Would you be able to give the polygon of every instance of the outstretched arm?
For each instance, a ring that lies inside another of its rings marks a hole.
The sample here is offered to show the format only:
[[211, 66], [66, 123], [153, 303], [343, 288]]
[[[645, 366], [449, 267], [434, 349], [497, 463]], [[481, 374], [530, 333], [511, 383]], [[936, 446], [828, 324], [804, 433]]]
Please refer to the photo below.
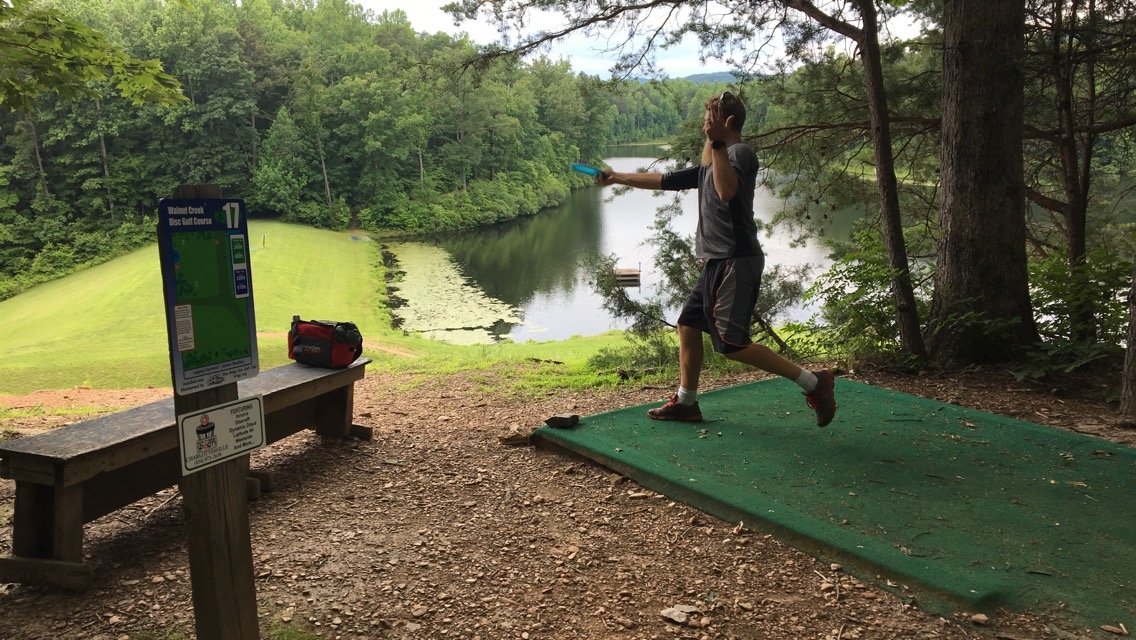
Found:
[[656, 173], [638, 173], [640, 172], [626, 173], [608, 171], [603, 174], [596, 176], [596, 182], [601, 185], [606, 186], [616, 184], [637, 188], [658, 190], [661, 189], [661, 182], [662, 174]]

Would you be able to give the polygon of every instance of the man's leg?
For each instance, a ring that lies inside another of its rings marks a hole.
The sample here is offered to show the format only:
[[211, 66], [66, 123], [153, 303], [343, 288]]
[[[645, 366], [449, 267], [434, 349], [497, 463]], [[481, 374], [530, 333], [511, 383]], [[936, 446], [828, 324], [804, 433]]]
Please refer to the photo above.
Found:
[[674, 420], [692, 422], [702, 421], [702, 417], [696, 398], [698, 381], [704, 357], [704, 352], [701, 329], [680, 323], [677, 327], [679, 339], [680, 388], [665, 405], [647, 411], [648, 417], [657, 420]]
[[680, 324], [677, 327], [679, 339], [680, 385], [686, 389], [694, 391], [698, 388], [700, 373], [704, 360], [704, 347], [701, 329]]
[[728, 358], [794, 381], [802, 390], [810, 407], [816, 411], [817, 424], [823, 427], [832, 421], [836, 408], [832, 373], [827, 370], [812, 372], [801, 368], [765, 346], [750, 342], [750, 330], [753, 310], [757, 302], [764, 260], [756, 257], [715, 263], [714, 268], [722, 270], [716, 281], [714, 308], [711, 317], [718, 331], [714, 348]]
[[764, 345], [751, 343], [740, 350], [723, 354], [728, 359], [740, 362], [795, 381], [799, 379], [802, 373], [803, 369], [789, 361]]
[[724, 354], [728, 358], [792, 380], [801, 387], [809, 405], [816, 413], [818, 426], [825, 426], [831, 422], [835, 414], [837, 406], [834, 396], [834, 376], [828, 369], [813, 372], [803, 369], [784, 358], [764, 345], [752, 343], [738, 351]]

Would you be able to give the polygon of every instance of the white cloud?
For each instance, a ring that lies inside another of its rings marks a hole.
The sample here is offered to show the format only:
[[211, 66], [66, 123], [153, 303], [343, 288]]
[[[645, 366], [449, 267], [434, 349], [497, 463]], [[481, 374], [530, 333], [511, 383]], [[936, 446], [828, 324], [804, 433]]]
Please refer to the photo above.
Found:
[[[431, 33], [440, 31], [454, 35], [465, 32], [475, 43], [486, 44], [498, 40], [500, 35], [495, 28], [486, 23], [465, 21], [456, 26], [452, 17], [439, 8], [451, 0], [356, 0], [358, 4], [378, 14], [399, 9], [405, 12], [411, 25], [416, 31]], [[614, 53], [604, 51], [608, 46], [606, 42], [579, 34], [574, 34], [562, 40], [551, 44], [543, 54], [554, 60], [566, 59], [571, 63], [573, 70], [606, 78], [616, 57]], [[725, 63], [710, 61], [705, 67], [699, 62], [697, 41], [689, 36], [680, 45], [657, 53], [657, 63], [671, 77], [682, 77], [694, 74], [729, 70]], [[553, 29], [563, 25], [562, 18], [554, 13], [536, 17], [535, 28]]]

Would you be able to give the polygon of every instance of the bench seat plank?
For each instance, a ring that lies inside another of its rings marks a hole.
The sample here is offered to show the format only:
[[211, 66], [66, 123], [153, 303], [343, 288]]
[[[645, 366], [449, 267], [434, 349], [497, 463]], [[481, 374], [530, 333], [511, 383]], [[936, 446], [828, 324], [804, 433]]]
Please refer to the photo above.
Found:
[[[3, 477], [39, 482], [60, 474], [49, 483], [64, 487], [81, 482], [107, 470], [118, 469], [178, 447], [173, 397], [53, 430], [33, 437], [21, 438], [0, 444], [0, 458], [4, 458]], [[238, 383], [240, 397], [262, 395], [265, 417], [292, 408], [339, 388], [349, 386], [363, 377], [368, 358], [360, 358], [344, 369], [325, 369], [292, 363], [261, 372], [258, 376]]]

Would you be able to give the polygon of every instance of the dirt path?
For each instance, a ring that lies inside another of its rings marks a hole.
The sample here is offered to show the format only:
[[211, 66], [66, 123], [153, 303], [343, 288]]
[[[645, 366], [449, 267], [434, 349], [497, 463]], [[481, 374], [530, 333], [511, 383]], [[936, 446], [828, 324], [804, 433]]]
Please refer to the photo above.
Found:
[[[976, 624], [968, 611], [943, 619], [911, 607], [902, 596], [852, 578], [836, 566], [792, 549], [763, 533], [720, 520], [646, 490], [612, 472], [576, 458], [523, 446], [501, 446], [496, 437], [511, 428], [529, 429], [556, 412], [589, 414], [660, 399], [670, 388], [630, 387], [519, 399], [492, 391], [509, 386], [492, 373], [435, 377], [367, 376], [356, 393], [356, 421], [375, 428], [373, 441], [335, 441], [300, 434], [253, 455], [253, 467], [275, 472], [277, 490], [252, 503], [250, 517], [262, 630], [287, 622], [327, 638], [600, 639], [905, 639], [1107, 637], [1098, 630], [1062, 630], [1043, 617], [998, 612], [985, 624]], [[192, 637], [192, 606], [180, 502], [173, 488], [88, 525], [86, 551], [99, 585], [82, 593], [0, 584], [0, 638], [7, 640], [69, 639], [102, 640]], [[987, 374], [953, 378], [907, 377], [877, 372], [857, 375], [863, 381], [1124, 441], [1132, 435], [1109, 427], [1110, 407], [1088, 399], [1018, 387]], [[122, 406], [170, 393], [168, 389], [100, 391], [79, 389], [0, 399], [0, 406]], [[0, 480], [0, 555], [10, 551], [11, 482]], [[24, 431], [28, 419], [0, 421], [0, 431]], [[667, 620], [663, 610], [686, 606], [686, 622]], [[707, 383], [706, 389], [753, 379], [741, 376]]]

